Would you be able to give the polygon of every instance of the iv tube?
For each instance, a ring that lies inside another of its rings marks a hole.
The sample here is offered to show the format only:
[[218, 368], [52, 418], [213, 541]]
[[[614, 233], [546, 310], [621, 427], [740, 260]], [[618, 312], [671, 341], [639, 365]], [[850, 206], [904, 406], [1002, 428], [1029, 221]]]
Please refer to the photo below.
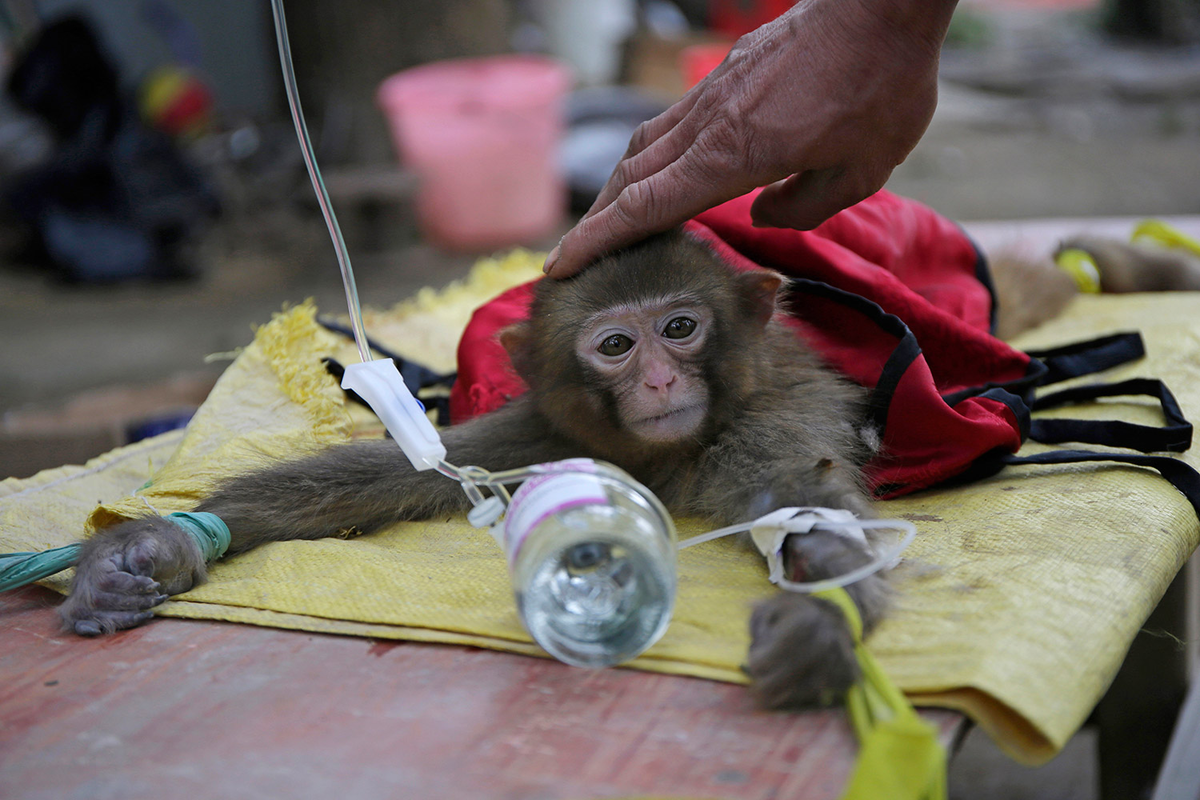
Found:
[[335, 248], [344, 285], [351, 326], [361, 361], [366, 362], [371, 360], [354, 277], [348, 253], [312, 148], [298, 95], [287, 33], [282, 0], [271, 0], [276, 35], [288, 102], [306, 166], [316, 193], [317, 199]]
[[[349, 255], [315, 157], [298, 95], [282, 0], [270, 0], [287, 99], [305, 163], [324, 219], [334, 245], [342, 277], [352, 331], [361, 361], [365, 364], [372, 360], [362, 319], [361, 308]], [[476, 486], [482, 483], [467, 476], [472, 468], [462, 470], [441, 458], [435, 467], [438, 472], [460, 482], [474, 506], [485, 500]], [[509, 493], [502, 487], [490, 486], [506, 503]], [[400, 385], [397, 390], [404, 388], [398, 372], [394, 378]], [[477, 470], [476, 479], [489, 474], [484, 471]]]

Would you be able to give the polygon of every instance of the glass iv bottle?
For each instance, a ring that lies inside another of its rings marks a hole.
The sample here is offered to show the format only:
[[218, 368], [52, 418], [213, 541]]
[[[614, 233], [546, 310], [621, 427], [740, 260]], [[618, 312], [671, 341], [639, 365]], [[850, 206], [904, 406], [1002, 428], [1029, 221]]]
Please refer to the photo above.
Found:
[[543, 649], [566, 664], [595, 668], [615, 665], [641, 654], [663, 635], [672, 615], [676, 586], [676, 533], [670, 515], [652, 493], [626, 473], [606, 463], [577, 459], [532, 467], [534, 474], [514, 492], [506, 516], [501, 541], [507, 554], [518, 611], [528, 632]]

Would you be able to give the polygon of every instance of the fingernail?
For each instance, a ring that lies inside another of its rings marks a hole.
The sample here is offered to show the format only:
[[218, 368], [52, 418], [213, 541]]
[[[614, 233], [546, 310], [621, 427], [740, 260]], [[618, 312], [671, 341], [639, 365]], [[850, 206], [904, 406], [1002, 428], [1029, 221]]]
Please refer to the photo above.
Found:
[[554, 247], [547, 257], [543, 267], [543, 273], [549, 273], [553, 268], [559, 259], [561, 243]]

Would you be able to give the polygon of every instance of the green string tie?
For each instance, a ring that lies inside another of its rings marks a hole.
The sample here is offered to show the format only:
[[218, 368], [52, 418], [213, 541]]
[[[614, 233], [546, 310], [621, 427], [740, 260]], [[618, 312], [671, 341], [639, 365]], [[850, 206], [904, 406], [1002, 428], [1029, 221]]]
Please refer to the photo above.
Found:
[[[68, 545], [39, 552], [24, 552], [0, 554], [0, 592], [22, 587], [51, 576], [77, 564], [82, 545], [78, 542]], [[200, 549], [207, 563], [224, 555], [230, 545], [231, 537], [229, 529], [217, 515], [207, 512], [175, 512], [166, 517], [187, 531]]]
[[947, 797], [945, 752], [938, 741], [934, 727], [920, 718], [907, 699], [885, 674], [862, 642], [862, 623], [856, 605], [843, 588], [816, 591], [812, 594], [836, 605], [843, 613], [854, 635], [856, 656], [862, 673], [860, 679], [847, 693], [847, 708], [860, 745], [859, 755], [841, 800], [943, 800]]
[[218, 559], [224, 555], [231, 543], [231, 533], [226, 524], [215, 514], [208, 512], [175, 512], [166, 516], [191, 535], [199, 547], [206, 563]]
[[81, 544], [75, 543], [70, 545], [39, 552], [24, 552], [0, 554], [0, 592], [21, 587], [43, 579], [75, 565], [78, 560]]

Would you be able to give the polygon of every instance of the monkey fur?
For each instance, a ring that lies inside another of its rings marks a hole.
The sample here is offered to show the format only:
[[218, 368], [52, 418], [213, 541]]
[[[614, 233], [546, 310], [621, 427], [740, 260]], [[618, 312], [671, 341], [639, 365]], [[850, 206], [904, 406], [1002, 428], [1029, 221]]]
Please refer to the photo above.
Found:
[[[736, 273], [704, 246], [676, 230], [610, 255], [569, 280], [538, 282], [530, 318], [500, 335], [529, 391], [496, 411], [442, 431], [450, 462], [499, 470], [582, 456], [612, 461], [651, 489], [677, 515], [700, 515], [719, 525], [749, 520], [782, 506], [818, 506], [848, 509], [864, 519], [875, 516], [859, 472], [878, 447], [878, 432], [866, 426], [865, 391], [831, 372], [775, 317], [782, 277], [767, 270]], [[393, 441], [358, 441], [230, 479], [195, 509], [220, 515], [232, 532], [231, 555], [270, 541], [322, 538], [352, 532], [369, 533], [394, 523], [469, 509], [460, 486], [434, 471], [416, 472]], [[82, 635], [109, 633], [146, 622], [154, 605], [206, 579], [199, 549], [175, 524], [148, 516], [99, 533], [85, 544], [69, 596], [59, 610], [65, 627]], [[851, 636], [839, 609], [808, 595], [780, 592], [754, 610], [746, 666], [752, 694], [763, 708], [824, 704], [840, 696], [857, 676]], [[1058, 312], [1077, 291], [1052, 262], [998, 261], [995, 279], [1002, 301], [1000, 326], [1009, 336]], [[862, 546], [830, 532], [789, 538], [784, 559], [793, 580], [813, 580], [845, 573], [871, 560]], [[869, 632], [884, 614], [888, 596], [885, 574], [876, 574], [847, 587]], [[1121, 276], [1133, 275], [1144, 258], [1113, 242], [1075, 242], [1095, 252], [1107, 283], [1110, 263]], [[1156, 289], [1200, 279], [1200, 262], [1181, 268], [1172, 260], [1169, 279], [1141, 278]]]

